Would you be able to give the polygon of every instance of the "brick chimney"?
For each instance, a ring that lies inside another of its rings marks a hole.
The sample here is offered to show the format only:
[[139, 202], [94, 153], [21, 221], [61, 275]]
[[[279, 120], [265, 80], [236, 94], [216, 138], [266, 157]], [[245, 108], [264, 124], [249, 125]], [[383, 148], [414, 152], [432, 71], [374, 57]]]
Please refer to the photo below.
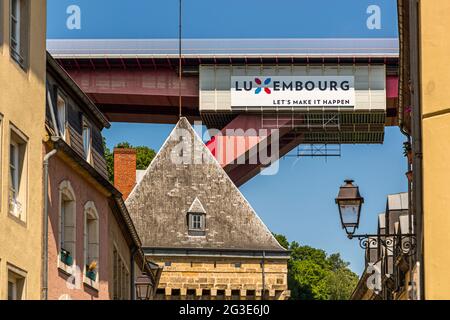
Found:
[[136, 150], [128, 148], [114, 148], [114, 185], [122, 194], [125, 201], [134, 187], [136, 183]]

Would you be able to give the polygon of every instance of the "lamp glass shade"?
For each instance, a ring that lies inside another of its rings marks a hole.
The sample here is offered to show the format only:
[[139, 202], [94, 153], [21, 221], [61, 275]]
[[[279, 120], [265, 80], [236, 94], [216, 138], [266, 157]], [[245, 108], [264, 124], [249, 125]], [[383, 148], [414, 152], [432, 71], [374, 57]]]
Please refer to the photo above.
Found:
[[340, 209], [342, 222], [344, 226], [351, 227], [356, 227], [358, 223], [360, 210], [361, 202], [357, 200], [348, 200], [344, 201], [340, 201], [339, 205]]
[[137, 277], [136, 282], [135, 280], [136, 296], [137, 300], [149, 300], [150, 298], [151, 289], [152, 285], [151, 280], [149, 276], [145, 274], [141, 274], [141, 275]]
[[354, 185], [352, 180], [346, 180], [344, 185], [340, 187], [340, 189], [336, 202], [338, 206], [342, 226], [346, 231], [347, 235], [352, 235], [358, 227], [360, 218], [361, 209], [364, 199], [360, 196], [358, 187]]

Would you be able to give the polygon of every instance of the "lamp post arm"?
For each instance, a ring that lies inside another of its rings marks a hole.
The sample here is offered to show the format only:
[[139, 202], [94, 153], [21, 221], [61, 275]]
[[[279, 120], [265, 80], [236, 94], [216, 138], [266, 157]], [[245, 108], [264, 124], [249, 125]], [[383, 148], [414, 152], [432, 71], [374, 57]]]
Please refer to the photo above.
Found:
[[378, 248], [379, 244], [382, 244], [386, 249], [389, 253], [394, 253], [394, 250], [398, 249], [404, 254], [409, 256], [415, 254], [416, 242], [416, 235], [409, 233], [407, 234], [358, 234], [354, 234], [348, 235], [349, 240], [354, 238], [359, 240], [359, 244], [362, 249], [373, 249]]

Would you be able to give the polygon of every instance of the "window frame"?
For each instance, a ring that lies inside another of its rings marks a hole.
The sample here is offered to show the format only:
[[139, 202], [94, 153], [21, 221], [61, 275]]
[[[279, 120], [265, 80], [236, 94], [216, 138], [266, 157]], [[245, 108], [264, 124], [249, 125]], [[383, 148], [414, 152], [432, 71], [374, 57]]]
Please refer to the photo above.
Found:
[[[3, 115], [4, 114], [0, 113], [0, 181], [3, 181], [3, 170], [1, 170], [3, 162], [3, 150], [4, 146], [3, 141]], [[3, 194], [3, 183], [0, 183], [0, 195]], [[0, 214], [2, 211], [2, 196], [0, 196]], [[2, 1], [3, 0], [0, 0], [0, 6]], [[0, 51], [1, 53], [1, 48]], [[1, 24], [1, 20], [0, 22]]]
[[206, 234], [206, 214], [201, 212], [188, 212], [187, 218], [188, 228], [188, 234], [191, 236], [205, 236]]
[[[73, 271], [73, 266], [76, 266], [77, 240], [76, 232], [77, 228], [76, 221], [76, 198], [74, 190], [71, 185], [70, 180], [65, 180], [60, 183], [59, 188], [59, 199], [58, 222], [58, 245], [57, 264], [58, 268], [71, 275]], [[67, 247], [66, 242], [70, 242], [65, 238], [65, 228], [73, 228], [72, 250], [73, 251], [69, 251]], [[63, 202], [71, 202], [71, 206], [69, 214], [72, 213], [71, 221], [72, 225], [67, 226], [67, 218], [65, 215], [69, 213], [65, 212], [63, 213]], [[71, 265], [67, 264], [63, 261], [61, 256], [63, 249], [70, 252], [73, 261]]]
[[128, 300], [131, 298], [130, 293], [130, 273], [126, 261], [121, 254], [115, 242], [113, 244], [113, 260], [114, 258], [113, 265], [113, 300]]
[[[57, 91], [56, 98], [56, 103], [57, 123], [58, 127], [57, 129], [60, 135], [63, 139], [64, 140], [66, 140], [67, 117], [67, 102], [68, 100], [66, 96], [63, 92], [58, 89]], [[62, 109], [62, 113], [59, 102], [61, 101], [64, 103]], [[60, 116], [62, 115], [63, 117]]]
[[[199, 213], [191, 212], [187, 215], [189, 215], [189, 230], [192, 231], [205, 231], [205, 214], [203, 213]], [[196, 226], [197, 224], [198, 226], [198, 227]]]
[[25, 72], [28, 67], [28, 53], [30, 45], [29, 43], [30, 21], [30, 0], [9, 0], [9, 38], [10, 56]]
[[[21, 44], [20, 40], [21, 28], [21, 0], [10, 0], [10, 47], [13, 53], [17, 54], [21, 59], [22, 57], [20, 56]], [[14, 38], [13, 34], [13, 30], [15, 32], [16, 38]], [[14, 15], [13, 9], [17, 10], [15, 11], [16, 15]], [[17, 46], [17, 48], [14, 47]]]
[[[83, 120], [82, 129], [83, 152], [84, 154], [85, 160], [89, 163], [91, 163], [92, 145], [92, 126], [85, 120]], [[88, 134], [87, 145], [87, 149], [86, 146], [85, 130], [86, 128], [89, 135]]]
[[[16, 278], [12, 278], [8, 277], [8, 296], [7, 300], [12, 301], [18, 300], [17, 297], [17, 280]], [[10, 297], [10, 284], [12, 284], [12, 292], [11, 296], [13, 296], [12, 300]]]
[[[9, 157], [9, 168], [10, 182], [9, 186], [10, 198], [12, 198], [15, 202], [19, 192], [20, 184], [18, 171], [20, 166], [19, 161], [19, 145], [16, 141], [12, 140], [10, 140]], [[14, 174], [12, 174], [12, 170], [14, 170]]]
[[[83, 282], [93, 288], [97, 290], [99, 289], [100, 267], [99, 268], [100, 252], [100, 225], [98, 212], [93, 201], [87, 201], [84, 207], [84, 226], [83, 235], [84, 233], [83, 241], [84, 245], [83, 252]], [[90, 279], [87, 275], [88, 268], [88, 264], [92, 263], [95, 260], [97, 264], [96, 269], [96, 275], [95, 280]], [[90, 233], [88, 220], [93, 220], [95, 224], [94, 229], [95, 243], [90, 242]], [[92, 244], [96, 245], [97, 248], [94, 259], [89, 255], [91, 254], [89, 249]], [[87, 218], [92, 217], [89, 219]]]
[[14, 291], [15, 299], [11, 300], [27, 300], [27, 272], [19, 268], [18, 268], [11, 264], [7, 263], [7, 298], [9, 301], [9, 282], [13, 283], [14, 287]]
[[4, 23], [4, 12], [5, 14], [4, 7], [4, 1], [2, 0], [0, 0], [0, 53], [4, 52], [3, 51], [4, 39], [4, 30], [5, 32]]
[[[10, 122], [9, 134], [8, 167], [8, 215], [13, 218], [24, 224], [27, 222], [28, 194], [28, 187], [29, 174], [28, 165], [29, 161], [28, 156], [28, 138]], [[14, 173], [14, 179], [16, 184], [12, 190], [13, 185], [11, 170], [11, 146], [15, 147], [14, 157], [16, 166]], [[20, 213], [15, 213], [16, 207], [12, 210], [12, 205], [20, 207]], [[16, 192], [15, 193], [13, 198], [12, 191]]]

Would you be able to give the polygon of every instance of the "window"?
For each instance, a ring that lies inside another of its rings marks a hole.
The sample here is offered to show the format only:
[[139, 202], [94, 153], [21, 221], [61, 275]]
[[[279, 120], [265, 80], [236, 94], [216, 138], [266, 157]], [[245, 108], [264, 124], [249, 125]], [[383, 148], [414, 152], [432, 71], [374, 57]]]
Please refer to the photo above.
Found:
[[225, 300], [225, 290], [217, 290], [217, 292], [216, 299], [219, 300]]
[[9, 213], [20, 220], [25, 221], [26, 201], [27, 194], [26, 193], [27, 171], [26, 162], [26, 146], [27, 144], [25, 138], [21, 137], [18, 132], [11, 130], [10, 135], [9, 160]]
[[8, 300], [22, 300], [26, 299], [25, 294], [25, 285], [26, 273], [19, 269], [12, 266], [8, 265]]
[[[0, 168], [2, 168], [3, 150], [3, 116], [0, 112]], [[3, 175], [2, 171], [4, 171], [0, 169], [0, 195], [4, 192], [3, 191]], [[0, 196], [0, 213], [2, 210], [2, 197]], [[0, 1], [0, 7], [1, 5], [1, 0]], [[1, 20], [0, 18], [0, 22], [1, 24]], [[0, 53], [1, 55], [1, 50]], [[0, 15], [1, 17], [1, 13]]]
[[19, 147], [16, 141], [11, 141], [10, 146], [10, 175], [11, 179], [10, 188], [10, 195], [12, 199], [16, 199], [18, 194], [19, 184], [18, 174], [19, 162]]
[[117, 251], [116, 246], [114, 246], [113, 253], [113, 294], [114, 292], [113, 300], [119, 300], [130, 299], [130, 292], [129, 287], [130, 279], [128, 270], [127, 270], [125, 262]]
[[[161, 288], [156, 289], [155, 300], [164, 300], [165, 296], [165, 289]], [[194, 296], [195, 294], [195, 289], [194, 291]], [[189, 289], [188, 292], [189, 294]], [[192, 299], [187, 299], [190, 300]]]
[[29, 0], [10, 0], [10, 45], [11, 55], [14, 60], [19, 63], [20, 66], [25, 69], [27, 66], [28, 44], [28, 35], [29, 15], [28, 10]]
[[83, 126], [82, 136], [83, 140], [83, 145], [84, 153], [86, 161], [88, 161], [90, 164], [91, 152], [91, 130], [90, 126], [86, 123], [84, 123]]
[[120, 299], [120, 295], [119, 294], [120, 290], [119, 283], [120, 283], [119, 278], [119, 258], [118, 253], [115, 247], [113, 249], [113, 299], [116, 300]]
[[8, 300], [17, 300], [17, 287], [16, 280], [14, 279], [8, 279]]
[[189, 231], [194, 232], [190, 235], [204, 235], [205, 227], [205, 214], [201, 213], [190, 213], [188, 214], [189, 226]]
[[3, 0], [0, 0], [0, 52], [2, 52], [3, 42], [3, 30], [4, 32], [3, 23], [3, 15], [4, 9], [3, 4]]
[[179, 289], [172, 289], [170, 299], [173, 300], [180, 300], [181, 298], [181, 290]]
[[202, 215], [198, 214], [191, 214], [191, 219], [192, 219], [191, 223], [191, 227], [189, 227], [193, 230], [202, 230]]
[[64, 97], [60, 94], [58, 92], [57, 99], [57, 108], [58, 124], [58, 128], [60, 136], [65, 140], [66, 126], [66, 101]]
[[85, 217], [84, 240], [84, 257], [85, 265], [86, 269], [85, 276], [92, 281], [96, 282], [98, 279], [99, 246], [99, 227], [98, 214], [94, 204], [91, 200], [85, 204]]
[[[59, 187], [59, 199], [60, 203], [59, 220], [60, 223], [59, 228], [59, 246], [60, 252], [59, 259], [65, 266], [73, 266], [73, 260], [76, 255], [76, 216], [75, 197], [73, 189], [69, 181], [66, 180], [61, 183]], [[59, 265], [65, 270], [64, 266]]]
[[207, 289], [203, 289], [202, 291], [202, 295], [200, 296], [200, 300], [211, 300], [211, 290]]
[[206, 212], [200, 200], [196, 197], [188, 210], [187, 218], [188, 230], [188, 234], [192, 236], [204, 236], [205, 234], [206, 216]]
[[231, 300], [240, 300], [240, 290], [232, 290], [231, 293]]

